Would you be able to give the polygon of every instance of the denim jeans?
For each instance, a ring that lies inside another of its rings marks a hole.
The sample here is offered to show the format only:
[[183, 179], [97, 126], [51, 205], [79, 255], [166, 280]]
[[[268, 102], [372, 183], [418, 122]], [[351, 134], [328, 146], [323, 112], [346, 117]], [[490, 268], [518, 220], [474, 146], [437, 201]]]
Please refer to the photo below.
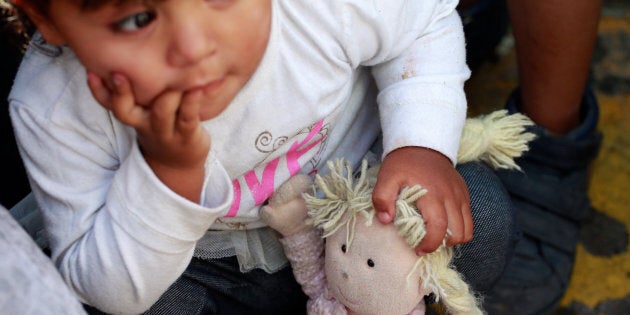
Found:
[[457, 166], [457, 169], [465, 180], [468, 187], [471, 199], [471, 208], [474, 225], [474, 232], [472, 241], [456, 247], [454, 265], [475, 292], [482, 294], [488, 291], [496, 283], [503, 272], [513, 252], [514, 245], [520, 236], [515, 227], [515, 213], [509, 196], [499, 179], [489, 167], [482, 163], [467, 163]]
[[269, 274], [259, 269], [255, 269], [246, 273], [240, 273], [238, 262], [234, 256], [208, 261], [194, 258], [184, 273], [151, 308], [146, 314], [259, 314], [306, 314], [306, 296], [294, 279], [291, 268], [287, 267], [273, 274]]
[[[148, 315], [171, 315], [232, 314], [239, 315], [306, 314], [306, 302], [307, 298], [293, 277], [292, 269], [288, 266], [273, 274], [257, 269], [244, 273], [240, 271], [236, 257], [228, 257], [219, 259], [205, 260], [193, 258], [190, 264], [181, 277], [173, 284], [169, 288], [151, 308], [143, 314]], [[106, 314], [89, 306], [84, 305], [89, 314], [97, 315]]]

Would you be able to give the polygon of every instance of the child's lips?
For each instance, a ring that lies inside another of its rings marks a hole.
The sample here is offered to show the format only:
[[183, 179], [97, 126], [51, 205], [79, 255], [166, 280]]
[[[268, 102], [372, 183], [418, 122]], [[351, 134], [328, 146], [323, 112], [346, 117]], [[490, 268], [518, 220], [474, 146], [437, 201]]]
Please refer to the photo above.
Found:
[[207, 83], [196, 86], [188, 90], [190, 92], [197, 91], [201, 91], [205, 94], [213, 93], [213, 92], [217, 90], [221, 87], [225, 80], [225, 77], [221, 77], [221, 78], [213, 80]]

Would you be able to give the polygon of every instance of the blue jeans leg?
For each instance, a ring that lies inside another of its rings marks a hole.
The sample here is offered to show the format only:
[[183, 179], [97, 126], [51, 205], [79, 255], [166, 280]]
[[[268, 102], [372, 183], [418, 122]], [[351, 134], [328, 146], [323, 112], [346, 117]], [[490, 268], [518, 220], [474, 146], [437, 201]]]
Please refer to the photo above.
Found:
[[295, 280], [291, 268], [287, 267], [275, 273], [270, 274], [258, 269], [245, 273], [240, 272], [236, 257], [227, 257], [222, 259], [206, 260], [194, 258], [182, 276], [178, 279], [146, 314], [150, 315], [165, 314], [250, 314], [260, 315], [267, 314], [306, 314], [306, 297]]
[[[306, 304], [307, 298], [298, 283], [294, 279], [292, 269], [288, 266], [271, 275], [257, 268], [247, 273], [241, 273], [236, 257], [226, 257], [221, 259], [205, 260], [194, 258], [183, 274], [160, 298], [144, 315], [234, 315], [301, 314], [306, 314]], [[101, 315], [106, 314], [85, 304], [86, 310], [93, 315]]]
[[474, 224], [474, 234], [471, 242], [456, 247], [456, 256], [454, 264], [457, 269], [465, 278], [474, 291], [482, 294], [490, 289], [496, 283], [503, 272], [513, 252], [514, 245], [519, 236], [515, 228], [515, 220], [514, 209], [507, 192], [498, 178], [488, 166], [479, 162], [458, 165], [457, 169], [467, 183], [471, 198], [471, 208]]

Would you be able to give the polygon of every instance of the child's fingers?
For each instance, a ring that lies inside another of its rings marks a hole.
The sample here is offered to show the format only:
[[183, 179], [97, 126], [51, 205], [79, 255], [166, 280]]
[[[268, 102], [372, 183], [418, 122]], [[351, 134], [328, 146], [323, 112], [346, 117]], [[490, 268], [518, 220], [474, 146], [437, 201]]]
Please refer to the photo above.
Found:
[[448, 221], [447, 226], [448, 230], [447, 231], [448, 235], [446, 237], [446, 244], [450, 246], [462, 243], [465, 241], [466, 235], [466, 225], [462, 211], [461, 207], [452, 203], [447, 200], [445, 206]]
[[438, 202], [428, 194], [417, 200], [417, 205], [425, 221], [426, 227], [426, 235], [416, 248], [416, 253], [419, 255], [423, 255], [435, 251], [442, 243], [446, 234], [447, 229], [449, 225], [449, 220], [446, 208], [442, 204]]
[[87, 76], [87, 82], [91, 92], [95, 99], [105, 108], [111, 111], [117, 119], [127, 125], [137, 128], [143, 119], [143, 110], [136, 105], [131, 88], [130, 83], [121, 74], [113, 74], [110, 86], [100, 77], [93, 73], [88, 71]]
[[460, 210], [462, 214], [464, 225], [464, 237], [461, 243], [465, 243], [471, 241], [473, 237], [474, 227], [474, 223], [470, 207], [470, 202], [468, 202], [468, 203], [461, 206], [461, 210]]
[[[465, 243], [472, 239], [473, 231], [473, 222], [472, 217], [468, 203], [460, 204], [452, 201], [458, 198], [452, 198], [446, 199], [443, 203], [438, 200], [434, 201], [430, 200], [428, 196], [424, 196], [424, 200], [420, 199], [417, 204], [419, 209], [434, 209], [431, 211], [421, 211], [426, 223], [427, 234], [423, 240], [416, 249], [419, 255], [425, 253], [431, 252], [441, 245], [442, 241], [446, 236], [446, 244], [449, 246]], [[427, 205], [430, 201], [431, 205]]]
[[111, 109], [110, 98], [111, 92], [105, 85], [102, 79], [97, 75], [89, 71], [87, 73], [87, 80], [88, 86], [92, 94], [96, 101], [104, 107], [109, 110]]
[[155, 135], [163, 139], [167, 139], [173, 136], [175, 130], [174, 126], [176, 122], [178, 109], [182, 100], [182, 93], [177, 91], [167, 91], [156, 98], [150, 110], [150, 116], [151, 132]]
[[146, 114], [145, 109], [135, 103], [135, 98], [129, 80], [120, 74], [113, 74], [111, 81], [113, 88], [113, 90], [109, 97], [109, 108], [113, 113], [115, 117], [123, 123], [138, 129], [143, 129], [146, 125]]
[[395, 203], [399, 193], [399, 186], [394, 182], [385, 177], [381, 178], [379, 177], [373, 190], [372, 201], [375, 209], [377, 213], [377, 217], [382, 224], [388, 224], [393, 221], [395, 214]]
[[175, 129], [183, 134], [189, 134], [193, 132], [199, 127], [200, 121], [199, 113], [201, 106], [202, 91], [197, 90], [184, 95], [180, 106], [178, 110]]
[[448, 226], [451, 233], [447, 239], [447, 245], [450, 246], [467, 242], [472, 239], [473, 227], [473, 222], [470, 207], [470, 197], [467, 189], [464, 189], [457, 192], [453, 192], [450, 198], [445, 200], [445, 204], [449, 221]]

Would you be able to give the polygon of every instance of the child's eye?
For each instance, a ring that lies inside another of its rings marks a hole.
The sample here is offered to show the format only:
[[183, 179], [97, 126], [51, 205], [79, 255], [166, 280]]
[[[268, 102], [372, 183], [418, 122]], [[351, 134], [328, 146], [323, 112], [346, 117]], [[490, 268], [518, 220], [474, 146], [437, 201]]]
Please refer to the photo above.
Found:
[[375, 262], [371, 259], [368, 259], [367, 261], [367, 265], [370, 267], [374, 267], [375, 266]]
[[115, 23], [116, 30], [124, 32], [132, 32], [142, 28], [146, 26], [152, 22], [155, 18], [155, 13], [148, 11], [144, 11], [146, 12], [142, 12], [135, 14], [131, 15]]
[[342, 244], [341, 249], [343, 253], [346, 253], [347, 249], [347, 248], [346, 244]]

